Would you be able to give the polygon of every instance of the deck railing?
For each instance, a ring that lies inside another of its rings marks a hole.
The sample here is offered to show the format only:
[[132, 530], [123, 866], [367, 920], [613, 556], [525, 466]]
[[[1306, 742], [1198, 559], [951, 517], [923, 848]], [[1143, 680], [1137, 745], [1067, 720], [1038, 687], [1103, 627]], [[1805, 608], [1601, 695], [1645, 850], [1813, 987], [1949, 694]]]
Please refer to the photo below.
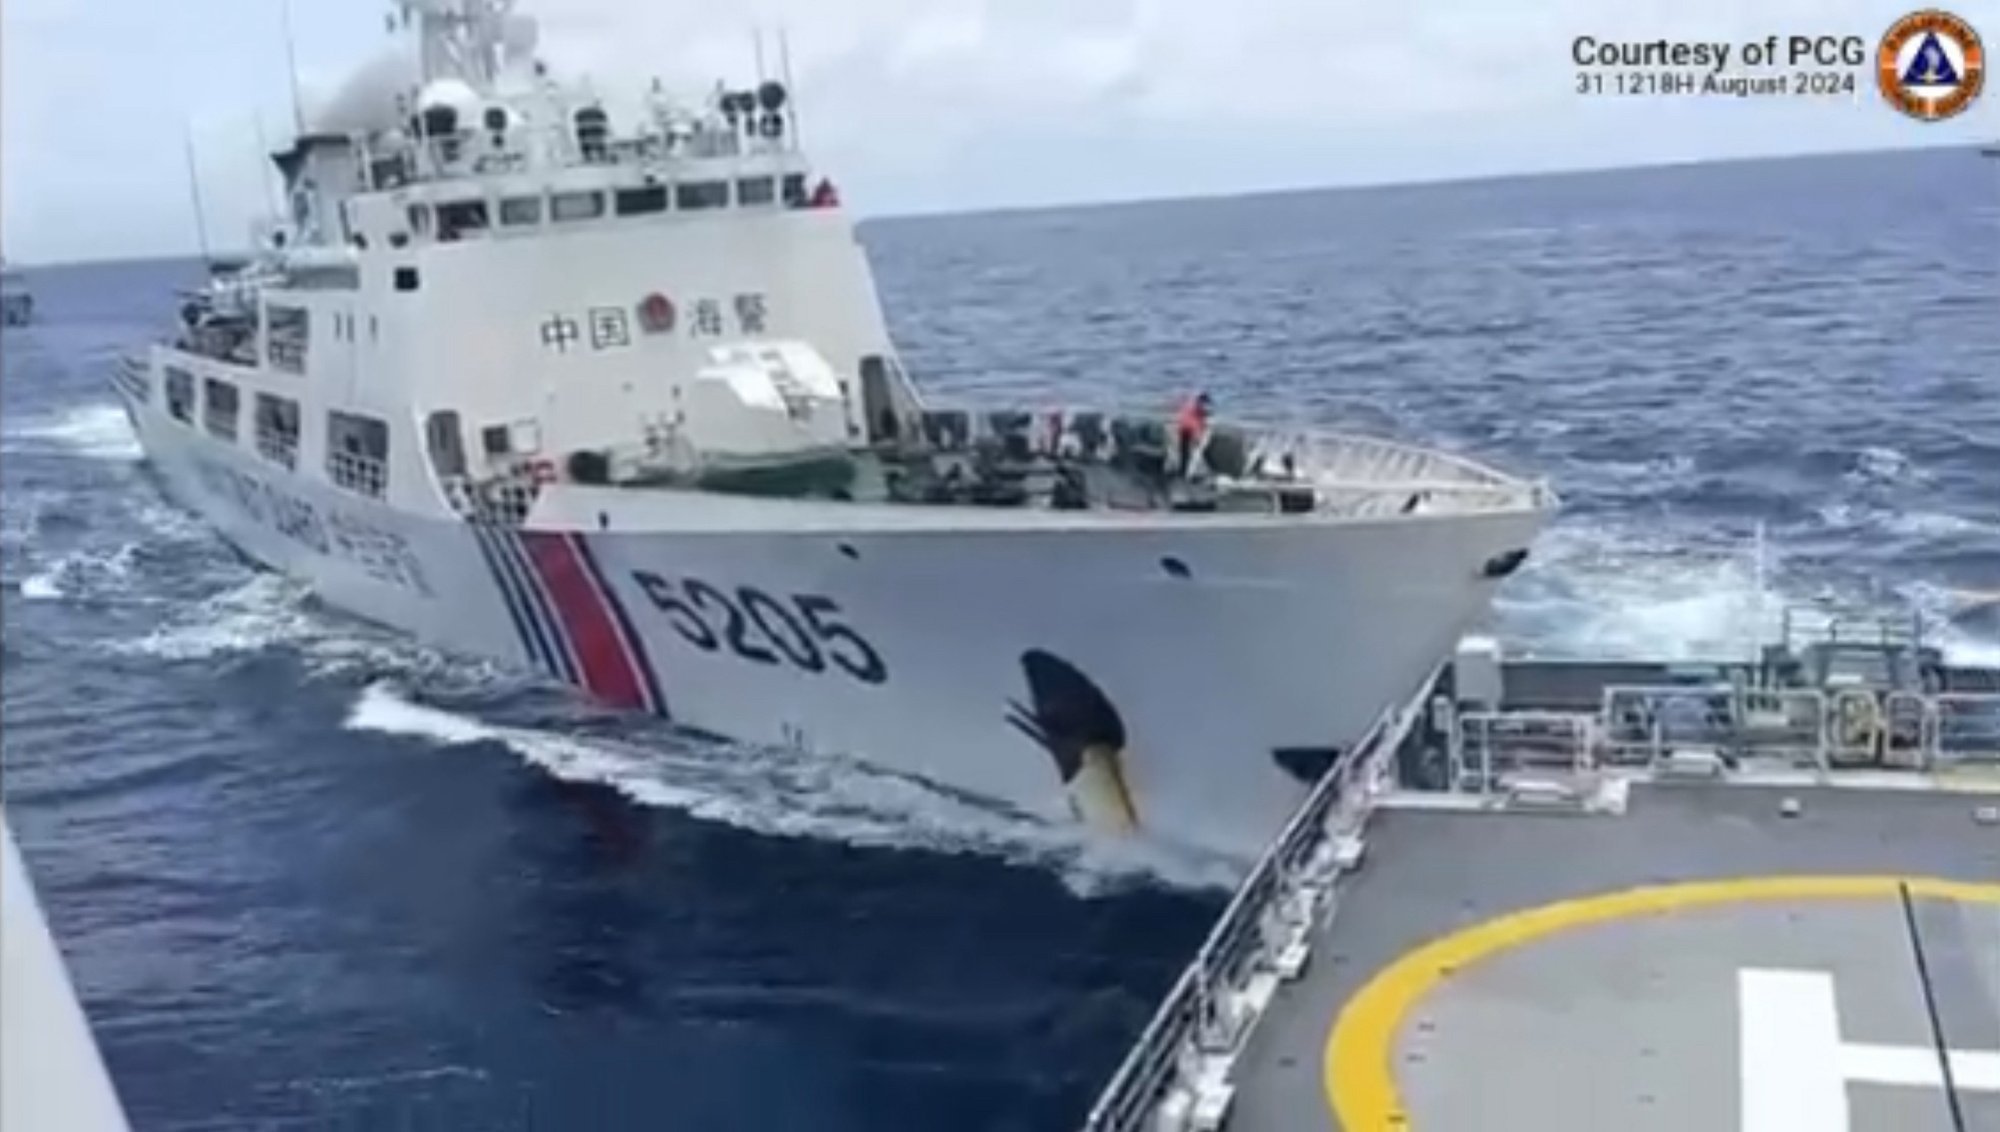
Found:
[[[518, 172], [525, 170], [619, 166], [653, 169], [683, 161], [738, 157], [769, 157], [794, 151], [789, 133], [774, 139], [745, 137], [727, 129], [712, 128], [668, 140], [663, 134], [608, 136], [599, 144], [583, 145], [573, 128], [566, 126], [514, 126], [499, 132], [471, 128], [392, 144], [358, 138], [354, 188], [364, 191], [392, 188], [418, 180], [435, 181]], [[688, 180], [717, 180], [736, 175], [704, 172]]]
[[385, 494], [387, 479], [387, 464], [380, 459], [355, 453], [335, 450], [327, 453], [327, 471], [330, 479], [336, 485], [363, 495], [381, 499]]
[[1872, 649], [1916, 648], [1924, 645], [1924, 628], [1921, 616], [1893, 617], [1867, 611], [1829, 610], [1814, 606], [1790, 606], [1781, 611], [1779, 642], [1795, 654], [1814, 644], [1850, 645]]
[[1178, 1083], [1193, 1087], [1204, 1059], [1233, 1057], [1255, 1020], [1242, 1004], [1250, 979], [1274, 969], [1284, 949], [1284, 929], [1306, 930], [1323, 915], [1339, 863], [1338, 843], [1357, 832], [1394, 751], [1419, 713], [1415, 703], [1385, 711], [1360, 741], [1328, 769], [1240, 885], [1188, 968], [1182, 973], [1086, 1118], [1084, 1132], [1129, 1132], [1149, 1126], [1150, 1118]]
[[439, 481], [447, 503], [462, 519], [499, 526], [519, 526], [524, 522], [539, 494], [539, 485], [525, 477], [503, 477], [476, 482], [465, 476], [443, 476]]
[[112, 370], [112, 378], [135, 400], [142, 403], [149, 401], [150, 366], [146, 358], [130, 355], [122, 355]]
[[1586, 773], [1600, 768], [1633, 770], [1656, 766], [1678, 753], [1707, 750], [1732, 766], [1740, 759], [1782, 760], [1798, 768], [1829, 775], [1862, 767], [1930, 772], [1974, 765], [2000, 765], [2000, 693], [1889, 691], [1873, 688], [1759, 688], [1711, 685], [1607, 685], [1597, 713], [1509, 711], [1465, 713], [1455, 718], [1449, 737], [1453, 788], [1484, 794], [1516, 769]]
[[1941, 768], [1952, 768], [1975, 764], [2000, 767], [2000, 693], [1947, 692], [1926, 697], [1928, 712], [1925, 728], [1928, 764]]
[[296, 470], [298, 450], [297, 434], [283, 431], [271, 426], [268, 422], [260, 420], [254, 430], [254, 445], [260, 456], [289, 470]]
[[267, 354], [270, 365], [274, 369], [293, 374], [303, 374], [306, 370], [306, 350], [303, 343], [283, 338], [273, 337], [268, 340]]

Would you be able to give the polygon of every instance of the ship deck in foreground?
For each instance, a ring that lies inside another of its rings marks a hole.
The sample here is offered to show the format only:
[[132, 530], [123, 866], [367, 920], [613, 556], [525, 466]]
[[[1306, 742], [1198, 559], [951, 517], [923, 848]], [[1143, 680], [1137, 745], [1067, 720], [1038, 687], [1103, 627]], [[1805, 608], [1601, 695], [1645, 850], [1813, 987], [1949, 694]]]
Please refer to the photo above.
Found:
[[1885, 633], [1768, 650], [1758, 662], [1722, 666], [1503, 663], [1481, 647], [1462, 650], [1427, 697], [1386, 715], [1368, 745], [1331, 771], [1246, 882], [1087, 1120], [1089, 1129], [1475, 1130], [1740, 1129], [1744, 1132], [1966, 1132], [2000, 1127], [2000, 672], [1947, 666], [1916, 639]]

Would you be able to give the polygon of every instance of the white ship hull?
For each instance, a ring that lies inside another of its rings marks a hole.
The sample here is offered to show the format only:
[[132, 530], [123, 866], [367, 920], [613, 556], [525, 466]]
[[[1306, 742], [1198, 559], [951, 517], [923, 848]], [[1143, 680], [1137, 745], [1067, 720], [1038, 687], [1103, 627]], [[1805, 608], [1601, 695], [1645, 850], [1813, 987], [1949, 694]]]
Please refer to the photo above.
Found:
[[[1296, 803], [1331, 752], [1356, 741], [1387, 703], [1410, 694], [1489, 603], [1497, 581], [1487, 564], [1528, 546], [1547, 513], [1534, 509], [1362, 519], [1152, 514], [1123, 518], [899, 508], [554, 485], [524, 528], [488, 527], [387, 505], [283, 469], [178, 421], [120, 387], [144, 450], [170, 493], [260, 564], [307, 582], [326, 603], [451, 651], [536, 668], [618, 706], [656, 713], [691, 729], [754, 742], [844, 753], [1060, 820], [1072, 817], [1220, 852], [1253, 854]], [[549, 523], [549, 513], [592, 517], [584, 523]]]

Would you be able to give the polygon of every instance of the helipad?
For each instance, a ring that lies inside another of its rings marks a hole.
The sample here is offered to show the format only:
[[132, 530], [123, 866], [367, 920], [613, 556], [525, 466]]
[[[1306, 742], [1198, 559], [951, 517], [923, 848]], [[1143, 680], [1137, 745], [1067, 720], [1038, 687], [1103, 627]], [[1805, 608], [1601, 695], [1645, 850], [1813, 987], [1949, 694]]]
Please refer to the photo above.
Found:
[[[1775, 877], [1642, 888], [1544, 906], [1456, 932], [1405, 956], [1368, 983], [1341, 1011], [1325, 1054], [1329, 1103], [1347, 1128], [1479, 1127], [1481, 1118], [1519, 1112], [1521, 1126], [1584, 1128], [1614, 1112], [1626, 1127], [1741, 1128], [1748, 1132], [1854, 1127], [1854, 1113], [1880, 1113], [1883, 1128], [1923, 1128], [2000, 1090], [2000, 1012], [1992, 1009], [2000, 966], [2000, 888], [1898, 877]], [[1488, 1074], [1464, 1071], [1517, 1045], [1551, 1051]]]
[[[2000, 831], [1976, 823], [1964, 794], [1668, 786], [1636, 788], [1625, 815], [1604, 819], [1391, 810], [1370, 829], [1369, 866], [1356, 874], [1304, 977], [1279, 989], [1237, 1065], [1229, 1129], [1455, 1130], [1837, 1132], [1969, 1132], [2000, 1128]], [[1799, 798], [1803, 814], [1781, 817], [1781, 796]]]

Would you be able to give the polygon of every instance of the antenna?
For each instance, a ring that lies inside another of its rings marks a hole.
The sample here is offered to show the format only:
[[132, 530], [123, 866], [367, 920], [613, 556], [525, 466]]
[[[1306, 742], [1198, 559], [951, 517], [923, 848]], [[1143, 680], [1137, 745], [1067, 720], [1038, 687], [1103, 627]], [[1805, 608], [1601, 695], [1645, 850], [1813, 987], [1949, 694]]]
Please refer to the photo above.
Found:
[[800, 133], [798, 108], [799, 102], [798, 93], [794, 85], [789, 59], [788, 38], [786, 31], [782, 26], [778, 32], [781, 78], [787, 92], [786, 105], [789, 110], [791, 143], [794, 150], [800, 149]]
[[752, 32], [753, 40], [753, 50], [757, 82], [760, 88], [767, 78], [761, 28], [753, 26]]
[[1768, 629], [1766, 622], [1768, 615], [1767, 592], [1769, 572], [1765, 521], [1757, 520], [1754, 527], [1753, 546], [1753, 612], [1751, 634], [1751, 658], [1755, 659], [1758, 646]]
[[302, 136], [305, 132], [291, 20], [291, 9], [290, 0], [281, 0], [281, 17], [288, 72], [293, 123], [296, 136]]
[[257, 144], [257, 165], [260, 183], [266, 197], [266, 201], [274, 217], [283, 215], [282, 188], [273, 177], [274, 169], [260, 110], [255, 113], [255, 136]]
[[206, 269], [212, 262], [205, 220], [205, 213], [200, 191], [194, 143], [191, 128], [184, 128], [184, 139], [189, 178], [191, 199], [199, 248]]

